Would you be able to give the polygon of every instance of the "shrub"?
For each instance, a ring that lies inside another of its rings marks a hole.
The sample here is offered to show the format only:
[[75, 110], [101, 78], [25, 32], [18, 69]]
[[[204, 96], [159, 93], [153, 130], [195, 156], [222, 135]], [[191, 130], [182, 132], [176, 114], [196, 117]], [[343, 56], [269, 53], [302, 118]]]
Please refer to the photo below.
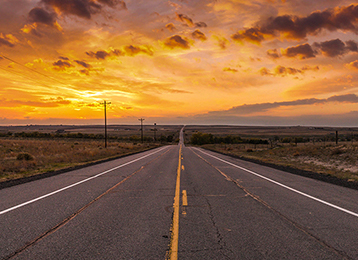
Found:
[[17, 160], [24, 160], [29, 161], [34, 159], [33, 156], [27, 153], [21, 153], [17, 155]]

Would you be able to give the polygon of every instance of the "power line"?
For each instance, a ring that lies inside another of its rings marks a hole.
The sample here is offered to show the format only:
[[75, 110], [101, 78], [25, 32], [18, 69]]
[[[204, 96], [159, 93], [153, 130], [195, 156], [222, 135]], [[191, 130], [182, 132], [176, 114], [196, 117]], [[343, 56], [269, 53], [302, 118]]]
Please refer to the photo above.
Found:
[[54, 88], [51, 86], [47, 85], [42, 82], [36, 80], [30, 77], [24, 75], [23, 73], [14, 71], [0, 67], [0, 69], [5, 71], [8, 72], [15, 74], [24, 78], [25, 79], [31, 80], [39, 84], [48, 88]]
[[39, 72], [24, 65], [16, 61], [1, 54], [0, 54], [2, 57], [8, 60], [25, 68], [31, 71], [43, 76], [52, 80], [58, 83], [65, 85], [69, 85], [69, 84], [62, 82], [54, 78], [43, 73]]

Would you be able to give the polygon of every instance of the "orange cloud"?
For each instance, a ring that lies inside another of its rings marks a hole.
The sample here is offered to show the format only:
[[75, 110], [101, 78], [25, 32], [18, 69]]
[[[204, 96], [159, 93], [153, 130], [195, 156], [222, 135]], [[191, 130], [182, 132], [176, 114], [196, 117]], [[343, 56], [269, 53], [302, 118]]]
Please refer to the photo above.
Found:
[[358, 70], [358, 60], [356, 60], [350, 63], [346, 64], [346, 67], [353, 70]]
[[239, 71], [237, 69], [233, 69], [228, 67], [227, 67], [222, 70], [226, 72], [230, 72], [235, 73]]
[[194, 25], [193, 20], [189, 17], [183, 14], [180, 14], [176, 13], [176, 18], [177, 20], [187, 24], [188, 26], [193, 27]]
[[198, 29], [197, 29], [192, 33], [192, 37], [195, 39], [197, 39], [202, 41], [206, 41], [207, 39], [206, 35], [203, 33]]
[[109, 57], [112, 56], [135, 56], [139, 54], [146, 54], [150, 56], [154, 54], [153, 50], [151, 46], [142, 46], [129, 45], [125, 46], [120, 49], [112, 49], [108, 51], [102, 50], [100, 50], [95, 52], [91, 51], [85, 53], [92, 58], [95, 58], [99, 60], [104, 60]]
[[170, 48], [170, 49], [179, 48], [186, 49], [190, 49], [190, 41], [185, 37], [183, 37], [179, 35], [175, 35], [168, 38], [164, 41], [164, 45]]
[[0, 46], [14, 47], [15, 45], [18, 41], [18, 39], [14, 36], [10, 34], [5, 35], [1, 33], [0, 34]]
[[175, 25], [172, 23], [170, 23], [168, 24], [164, 27], [170, 31], [175, 31], [176, 29]]

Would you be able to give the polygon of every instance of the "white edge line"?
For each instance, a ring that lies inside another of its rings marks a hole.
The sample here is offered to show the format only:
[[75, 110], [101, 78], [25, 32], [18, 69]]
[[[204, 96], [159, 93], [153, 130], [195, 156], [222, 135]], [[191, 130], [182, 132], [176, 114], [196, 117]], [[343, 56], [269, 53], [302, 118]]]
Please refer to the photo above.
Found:
[[356, 213], [338, 206], [325, 201], [307, 194], [295, 189], [278, 182], [247, 169], [229, 162], [217, 157], [203, 151], [197, 148], [194, 148], [202, 153], [207, 155], [218, 160], [235, 167], [254, 175], [261, 178], [280, 186], [299, 194], [306, 197], [319, 202], [326, 205], [344, 212], [356, 217], [358, 217], [358, 213]]
[[157, 153], [167, 148], [168, 147], [165, 147], [161, 149], [152, 153], [148, 154], [144, 156], [128, 162], [113, 168], [103, 172], [96, 175], [83, 180], [70, 185], [52, 192], [39, 197], [34, 199], [12, 207], [7, 209], [0, 212], [0, 216], [1, 215], [19, 208], [32, 203], [40, 200], [58, 193], [78, 185], [88, 181], [96, 178], [107, 173], [117, 169], [128, 165], [134, 162], [138, 161], [156, 153]]

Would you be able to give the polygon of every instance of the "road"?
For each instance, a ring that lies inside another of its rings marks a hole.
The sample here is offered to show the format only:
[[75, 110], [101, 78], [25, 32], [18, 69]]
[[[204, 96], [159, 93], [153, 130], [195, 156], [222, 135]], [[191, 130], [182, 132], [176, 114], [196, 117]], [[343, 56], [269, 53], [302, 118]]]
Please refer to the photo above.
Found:
[[185, 147], [181, 141], [179, 145], [164, 147], [40, 180], [0, 190], [0, 259], [358, 259], [358, 191], [295, 175], [193, 147]]

